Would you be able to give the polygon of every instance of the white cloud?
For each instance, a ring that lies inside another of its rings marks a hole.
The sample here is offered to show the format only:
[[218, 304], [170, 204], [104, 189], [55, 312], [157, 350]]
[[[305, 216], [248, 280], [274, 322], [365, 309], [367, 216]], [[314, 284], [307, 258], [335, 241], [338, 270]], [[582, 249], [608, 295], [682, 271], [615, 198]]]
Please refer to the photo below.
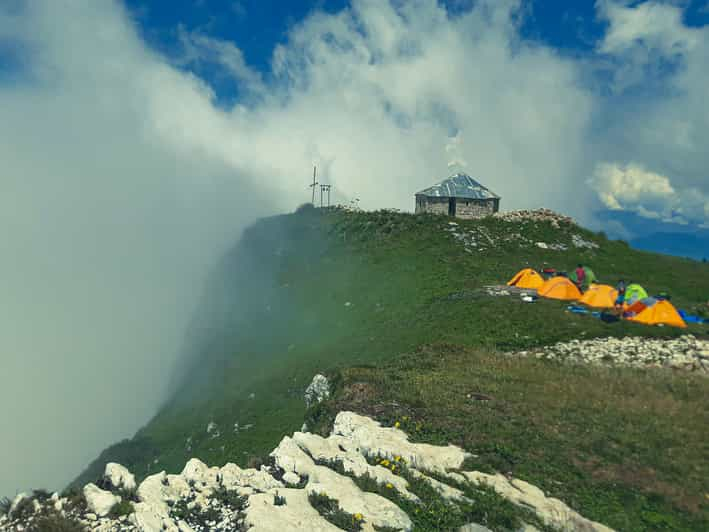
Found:
[[635, 212], [642, 217], [683, 224], [691, 222], [698, 224], [704, 223], [709, 217], [709, 197], [697, 189], [676, 190], [667, 176], [648, 171], [638, 164], [623, 165], [603, 163], [598, 165], [595, 173], [588, 183], [596, 192], [602, 203], [609, 209]]
[[[683, 211], [687, 218], [704, 223], [709, 219], [703, 203], [709, 195], [709, 179], [706, 170], [709, 166], [709, 152], [706, 148], [706, 139], [709, 135], [709, 109], [705, 104], [709, 82], [709, 27], [689, 28], [682, 23], [683, 7], [654, 2], [646, 2], [633, 8], [614, 2], [605, 2], [602, 13], [609, 18], [610, 28], [600, 48], [610, 53], [617, 65], [612, 72], [617, 95], [602, 103], [599, 115], [605, 126], [596, 133], [599, 158], [606, 161], [634, 161], [668, 179], [677, 193], [667, 204]], [[665, 71], [647, 65], [665, 65]], [[666, 61], [672, 61], [674, 66], [667, 70]], [[674, 221], [682, 221], [684, 217], [674, 217]]]

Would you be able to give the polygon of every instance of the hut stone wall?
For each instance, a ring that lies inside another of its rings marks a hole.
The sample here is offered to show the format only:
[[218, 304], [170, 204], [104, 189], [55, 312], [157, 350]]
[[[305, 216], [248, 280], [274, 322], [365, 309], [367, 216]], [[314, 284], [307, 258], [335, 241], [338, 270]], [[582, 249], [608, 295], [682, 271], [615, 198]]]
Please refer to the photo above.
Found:
[[498, 211], [498, 201], [493, 199], [477, 200], [456, 199], [456, 205], [455, 216], [461, 218], [477, 218], [491, 215]]
[[[455, 198], [455, 217], [464, 219], [473, 218], [479, 218], [493, 214], [499, 210], [499, 199], [486, 199], [482, 200], [459, 198]], [[416, 197], [415, 213], [427, 213], [445, 215], [449, 215], [450, 203], [450, 198], [446, 197], [428, 197], [420, 195]]]
[[416, 204], [415, 213], [426, 213], [448, 215], [449, 213], [449, 198], [437, 198], [433, 197], [417, 196], [416, 199]]

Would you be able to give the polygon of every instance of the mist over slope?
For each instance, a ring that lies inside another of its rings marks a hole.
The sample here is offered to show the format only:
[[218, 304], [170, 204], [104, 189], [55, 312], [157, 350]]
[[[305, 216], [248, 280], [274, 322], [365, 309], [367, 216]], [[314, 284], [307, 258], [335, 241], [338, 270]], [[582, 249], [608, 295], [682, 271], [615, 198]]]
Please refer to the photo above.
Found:
[[[477, 292], [485, 285], [503, 282], [521, 267], [548, 264], [560, 268], [572, 268], [579, 260], [591, 266], [602, 281], [614, 282], [621, 277], [640, 280], [651, 293], [670, 292], [676, 304], [689, 310], [704, 303], [696, 295], [709, 288], [705, 263], [640, 252], [573, 225], [552, 226], [547, 222], [506, 222], [495, 218], [463, 223], [479, 246], [473, 250], [451, 236], [447, 218], [386, 212], [363, 213], [307, 209], [298, 213], [261, 220], [245, 232], [242, 240], [221, 260], [193, 324], [189, 347], [191, 364], [182, 368], [183, 377], [171, 402], [133, 438], [107, 449], [75, 483], [91, 481], [107, 461], [116, 459], [140, 475], [179, 468], [186, 458], [196, 456], [209, 463], [232, 461], [244, 465], [257, 458], [284, 434], [299, 427], [303, 419], [302, 391], [316, 372], [327, 368], [378, 363], [430, 343], [450, 342], [458, 345], [508, 350], [526, 348], [578, 337], [679, 334], [679, 330], [646, 327], [624, 322], [610, 326], [602, 321], [563, 313], [563, 304], [543, 300], [534, 305], [518, 305]], [[596, 241], [598, 249], [575, 248], [573, 235]], [[565, 244], [567, 251], [544, 250], [533, 244], [538, 241]], [[217, 433], [206, 431], [213, 421]]]

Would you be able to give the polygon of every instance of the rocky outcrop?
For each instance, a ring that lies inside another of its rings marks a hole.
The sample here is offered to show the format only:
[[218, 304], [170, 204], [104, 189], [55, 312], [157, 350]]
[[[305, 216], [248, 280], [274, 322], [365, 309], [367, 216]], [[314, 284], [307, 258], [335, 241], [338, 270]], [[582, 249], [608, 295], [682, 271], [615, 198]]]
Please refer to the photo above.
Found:
[[500, 474], [492, 475], [479, 472], [450, 473], [449, 475], [459, 481], [469, 481], [477, 485], [483, 485], [493, 488], [496, 492], [517, 505], [529, 508], [542, 518], [545, 524], [557, 530], [571, 530], [579, 532], [603, 531], [610, 532], [610, 528], [587, 519], [572, 510], [568, 506], [558, 499], [546, 496], [541, 489], [519, 479], [510, 479]]
[[90, 483], [83, 488], [83, 495], [89, 511], [100, 517], [106, 516], [116, 504], [121, 503], [121, 497], [112, 493], [109, 491], [102, 490], [92, 483]]
[[[336, 416], [332, 433], [328, 438], [300, 431], [285, 437], [271, 454], [271, 464], [257, 469], [243, 469], [234, 464], [211, 468], [197, 459], [189, 460], [179, 475], [162, 472], [143, 479], [129, 502], [121, 497], [130, 492], [132, 474], [118, 464], [107, 465], [102, 486], [114, 489], [114, 494], [90, 483], [83, 489], [84, 505], [75, 498], [54, 496], [27, 504], [28, 496], [19, 497], [8, 517], [0, 517], [0, 530], [24, 530], [46, 517], [71, 520], [86, 529], [95, 531], [196, 532], [214, 530], [249, 530], [254, 532], [313, 531], [340, 531], [322, 505], [323, 500], [336, 505], [338, 513], [365, 532], [380, 529], [409, 531], [415, 523], [403, 508], [424, 508], [430, 502], [417, 495], [415, 487], [427, 483], [443, 502], [452, 506], [472, 502], [468, 497], [483, 484], [521, 508], [535, 512], [540, 522], [559, 530], [608, 531], [607, 527], [584, 518], [559, 500], [547, 496], [539, 489], [521, 480], [460, 469], [469, 454], [457, 447], [411, 443], [404, 432], [395, 427], [384, 427], [372, 419], [349, 412], [342, 412]], [[485, 532], [485, 526], [469, 523], [459, 530]], [[525, 530], [535, 530], [526, 524]]]
[[[459, 243], [463, 245], [465, 251], [472, 254], [503, 246], [514, 245], [521, 248], [535, 247], [546, 250], [555, 251], [565, 251], [573, 248], [591, 250], [599, 249], [599, 244], [583, 237], [579, 234], [562, 231], [557, 232], [556, 237], [559, 241], [553, 242], [542, 242], [534, 240], [524, 231], [524, 225], [517, 231], [492, 232], [483, 225], [449, 221], [442, 229], [448, 233]], [[557, 229], [573, 227], [574, 221], [570, 218], [546, 209], [535, 210], [513, 211], [502, 213], [497, 213], [491, 216], [507, 222], [536, 224], [540, 222], [550, 222], [553, 227]]]
[[104, 477], [105, 484], [115, 490], [122, 490], [126, 492], [133, 492], [137, 487], [134, 475], [129, 472], [128, 469], [121, 465], [116, 463], [107, 463], [105, 468]]
[[328, 379], [324, 376], [320, 374], [316, 374], [307, 388], [304, 395], [306, 406], [308, 407], [321, 402], [330, 396], [330, 385]]
[[673, 339], [655, 339], [636, 337], [613, 338], [613, 337], [584, 340], [573, 340], [556, 344], [532, 351], [521, 351], [516, 355], [533, 356], [543, 359], [565, 361], [565, 362], [628, 366], [645, 368], [652, 367], [661, 367], [696, 372], [709, 376], [709, 341], [698, 339], [692, 335], [686, 335]]
[[549, 209], [543, 208], [532, 210], [520, 210], [494, 213], [493, 217], [509, 222], [522, 222], [526, 221], [541, 222], [550, 222], [553, 226], [558, 228], [563, 224], [567, 225], [575, 223], [572, 218], [555, 212]]

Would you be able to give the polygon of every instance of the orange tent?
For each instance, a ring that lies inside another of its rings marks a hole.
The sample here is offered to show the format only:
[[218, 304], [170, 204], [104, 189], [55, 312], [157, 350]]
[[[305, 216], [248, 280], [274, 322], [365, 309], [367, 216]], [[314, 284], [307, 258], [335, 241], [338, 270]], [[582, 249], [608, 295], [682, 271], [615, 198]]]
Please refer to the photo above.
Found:
[[511, 280], [507, 282], [507, 285], [527, 289], [539, 289], [545, 282], [541, 275], [531, 268], [525, 268], [517, 273]]
[[575, 285], [567, 278], [562, 276], [557, 276], [546, 281], [538, 290], [538, 295], [543, 297], [555, 299], [568, 300], [577, 300], [581, 297], [581, 293]]
[[592, 284], [586, 292], [581, 297], [579, 302], [588, 306], [598, 308], [609, 308], [613, 307], [618, 296], [618, 291], [611, 286], [599, 284]]
[[673, 305], [668, 300], [657, 300], [653, 298], [646, 298], [635, 302], [626, 309], [625, 314], [627, 320], [650, 325], [656, 325], [663, 324], [677, 327], [686, 328], [686, 324]]

